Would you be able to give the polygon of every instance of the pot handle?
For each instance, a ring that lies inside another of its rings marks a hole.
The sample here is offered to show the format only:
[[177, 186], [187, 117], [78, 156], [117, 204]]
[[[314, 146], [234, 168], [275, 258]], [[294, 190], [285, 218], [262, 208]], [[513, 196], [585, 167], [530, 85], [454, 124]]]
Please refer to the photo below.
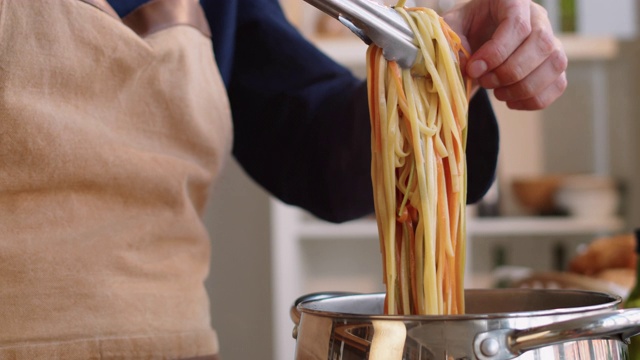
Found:
[[476, 357], [480, 360], [506, 360], [515, 358], [524, 352], [555, 344], [571, 341], [600, 338], [619, 338], [626, 342], [630, 337], [640, 333], [640, 308], [638, 309], [615, 310], [604, 313], [523, 330], [509, 329], [495, 330], [477, 334], [473, 344]]
[[332, 292], [320, 292], [307, 294], [302, 296], [295, 300], [293, 304], [290, 309], [290, 316], [295, 325], [293, 331], [292, 335], [294, 339], [297, 339], [297, 331], [300, 320], [301, 314], [298, 309], [298, 305], [305, 302], [312, 301], [321, 300], [340, 296], [355, 295], [358, 293], [348, 292], [343, 292], [336, 291]]

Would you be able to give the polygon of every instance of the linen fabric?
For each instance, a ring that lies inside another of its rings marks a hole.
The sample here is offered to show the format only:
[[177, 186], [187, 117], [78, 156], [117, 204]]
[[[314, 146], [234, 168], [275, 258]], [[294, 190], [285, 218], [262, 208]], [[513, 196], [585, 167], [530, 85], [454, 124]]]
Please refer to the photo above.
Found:
[[[75, 0], [2, 0], [0, 8], [0, 178], [0, 359], [175, 359], [217, 354], [218, 346], [215, 331], [211, 329], [207, 295], [203, 283], [209, 268], [209, 238], [200, 219], [211, 182], [216, 178], [230, 152], [232, 129], [228, 99], [211, 50], [211, 41], [196, 25], [176, 24], [141, 37], [97, 2], [87, 3]], [[168, 0], [200, 10], [197, 2], [190, 0]]]

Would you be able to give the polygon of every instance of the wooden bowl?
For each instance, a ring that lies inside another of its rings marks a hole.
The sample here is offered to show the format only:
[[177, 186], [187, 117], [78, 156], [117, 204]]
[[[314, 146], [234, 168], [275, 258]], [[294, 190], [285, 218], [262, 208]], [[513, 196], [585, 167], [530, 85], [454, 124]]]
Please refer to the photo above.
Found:
[[554, 199], [555, 194], [562, 182], [564, 176], [556, 175], [549, 175], [545, 176], [517, 178], [512, 181], [512, 191], [518, 203], [524, 208], [536, 214], [549, 214], [554, 213], [557, 209]]

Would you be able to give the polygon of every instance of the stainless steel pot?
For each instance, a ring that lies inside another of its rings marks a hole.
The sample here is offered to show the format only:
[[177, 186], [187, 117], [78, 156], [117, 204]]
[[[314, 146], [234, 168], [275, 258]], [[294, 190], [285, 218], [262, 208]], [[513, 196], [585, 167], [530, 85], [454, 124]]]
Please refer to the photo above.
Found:
[[384, 294], [312, 294], [298, 299], [291, 312], [295, 325], [293, 336], [297, 339], [296, 359], [360, 360], [365, 359], [388, 360], [464, 360], [475, 359], [486, 360], [525, 359], [547, 360], [558, 359], [628, 359], [627, 346], [628, 338], [640, 332], [640, 309], [616, 310], [621, 301], [619, 297], [602, 293], [567, 290], [502, 289], [498, 290], [466, 290], [467, 314], [456, 316], [396, 316], [382, 315]]

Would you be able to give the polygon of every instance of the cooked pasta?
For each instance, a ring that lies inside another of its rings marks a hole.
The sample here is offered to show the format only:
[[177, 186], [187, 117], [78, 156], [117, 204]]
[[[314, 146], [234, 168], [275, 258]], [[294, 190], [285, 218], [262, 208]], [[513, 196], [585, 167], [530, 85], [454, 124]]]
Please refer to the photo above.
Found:
[[465, 153], [468, 100], [469, 95], [460, 71], [460, 52], [464, 52], [459, 38], [433, 10], [422, 8], [403, 8], [403, 2], [394, 7], [412, 27], [420, 54], [418, 60], [411, 69], [401, 69], [397, 63], [385, 61], [381, 49], [372, 44], [367, 53], [368, 87], [372, 134], [372, 176], [376, 216], [379, 233], [386, 289], [385, 312], [389, 314], [458, 314], [464, 312], [464, 299], [466, 168]]

